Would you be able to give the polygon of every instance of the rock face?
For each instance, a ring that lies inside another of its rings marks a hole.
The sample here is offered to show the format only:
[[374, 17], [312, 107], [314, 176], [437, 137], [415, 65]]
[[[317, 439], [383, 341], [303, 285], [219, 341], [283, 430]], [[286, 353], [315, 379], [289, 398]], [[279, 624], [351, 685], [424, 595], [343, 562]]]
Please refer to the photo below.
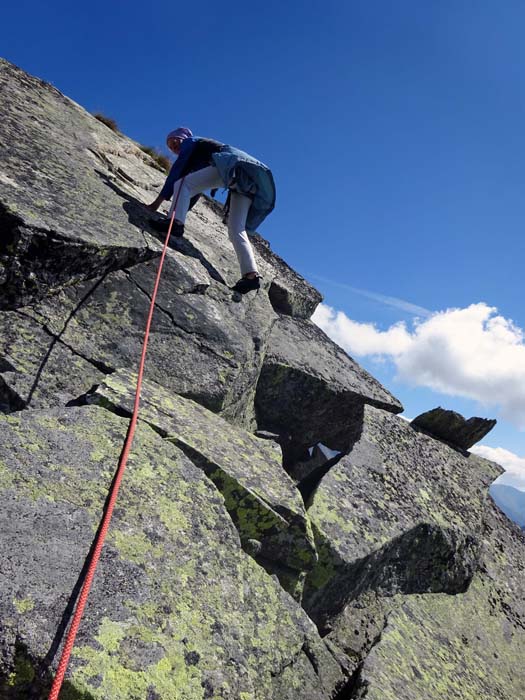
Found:
[[[179, 449], [145, 425], [140, 425], [109, 538], [93, 590], [90, 608], [77, 643], [67, 686], [71, 697], [108, 698], [177, 697], [295, 697], [297, 690], [309, 698], [328, 697], [343, 676], [312, 623], [281, 587], [241, 550], [238, 534], [226, 511], [221, 497], [202, 472]], [[47, 684], [39, 669], [56, 647], [56, 632], [94, 536], [128, 421], [96, 406], [26, 412], [1, 418], [2, 443], [0, 454], [2, 502], [2, 586], [0, 602], [4, 651], [11, 659], [1, 691], [3, 697], [40, 697]], [[285, 682], [292, 675], [297, 686]]]
[[466, 457], [445, 445], [417, 432], [404, 420], [379, 409], [365, 407], [363, 433], [348, 455], [344, 457], [328, 472], [310, 498], [308, 512], [316, 535], [319, 563], [307, 580], [305, 607], [313, 619], [324, 627], [329, 619], [340, 612], [348, 601], [367, 591], [379, 592], [383, 595], [435, 592], [458, 593], [466, 590], [477, 567], [480, 546], [479, 533], [489, 485], [501, 472], [494, 465], [473, 455]]
[[[234, 427], [196, 403], [169, 393], [159, 385], [147, 382], [143, 385], [141, 417], [165, 438], [176, 445], [207, 474], [224, 497], [226, 506], [238, 530], [244, 547], [251, 552], [255, 548], [255, 558], [271, 572], [288, 572], [288, 576], [280, 577], [282, 585], [292, 594], [305, 572], [313, 568], [317, 558], [313, 537], [300, 494], [282, 467], [281, 453], [272, 444]], [[128, 372], [115, 372], [87, 400], [119, 413], [132, 413], [136, 378]], [[295, 580], [292, 590], [287, 587]]]
[[458, 413], [438, 407], [416, 417], [412, 422], [413, 426], [435, 437], [467, 451], [488, 433], [496, 424], [497, 420], [472, 417], [467, 420]]
[[[525, 538], [487, 496], [498, 467], [465, 451], [481, 424], [451, 424], [447, 411], [418, 429], [397, 416], [401, 403], [308, 320], [322, 296], [275, 254], [258, 234], [252, 238], [265, 283], [259, 292], [241, 298], [228, 288], [240, 274], [218, 203], [203, 198], [188, 216], [185, 238], [170, 243], [152, 324], [138, 427], [109, 534], [61, 694], [61, 700], [297, 700], [491, 698], [514, 700], [524, 694], [525, 598]], [[0, 699], [45, 700], [128, 426], [145, 326], [161, 245], [150, 229], [144, 203], [153, 200], [164, 178], [135, 142], [107, 128], [60, 92], [5, 61], [0, 61], [0, 486], [0, 562]]]
[[273, 328], [257, 387], [256, 406], [258, 423], [265, 429], [290, 436], [291, 448], [295, 455], [320, 442], [335, 450], [346, 451], [359, 433], [362, 420], [363, 405], [367, 404], [374, 405], [396, 413], [404, 409], [393, 396], [310, 321], [281, 316]]
[[416, 595], [393, 600], [381, 636], [360, 669], [354, 689], [354, 697], [376, 700], [396, 700], [401, 697], [411, 700], [440, 697], [509, 699], [521, 696], [525, 687], [525, 670], [521, 661], [525, 652], [525, 600], [522, 578], [525, 563], [523, 534], [492, 505], [488, 503], [481, 535], [484, 547], [478, 570], [468, 590], [460, 596], [438, 595], [426, 596]]

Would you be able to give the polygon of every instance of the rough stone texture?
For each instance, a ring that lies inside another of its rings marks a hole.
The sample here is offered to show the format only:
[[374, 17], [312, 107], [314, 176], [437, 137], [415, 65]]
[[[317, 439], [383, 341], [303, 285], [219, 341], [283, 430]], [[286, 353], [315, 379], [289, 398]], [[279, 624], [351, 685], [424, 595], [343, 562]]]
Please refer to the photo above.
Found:
[[[173, 255], [165, 261], [165, 275], [157, 299], [157, 308], [152, 322], [149, 349], [148, 376], [170, 389], [195, 400], [236, 422], [249, 426], [253, 421], [253, 395], [274, 315], [268, 300], [264, 295], [249, 297], [239, 304], [233, 300], [231, 292], [209, 278], [205, 286], [198, 270], [190, 270], [185, 257], [171, 251]], [[36, 347], [35, 358], [46, 353], [53, 336], [73, 350], [74, 364], [66, 363], [63, 368], [64, 378], [78, 394], [87, 392], [94, 383], [87, 376], [82, 391], [74, 379], [66, 379], [70, 374], [77, 375], [78, 355], [93, 365], [108, 372], [120, 367], [136, 367], [140, 356], [157, 263], [149, 262], [68, 288], [30, 308], [21, 309], [22, 317], [31, 316], [41, 327], [35, 338]], [[26, 375], [22, 381], [32, 386], [39, 366], [38, 359], [21, 370]], [[17, 363], [7, 337], [0, 342], [0, 354], [5, 346], [12, 365]], [[16, 383], [4, 374], [4, 379], [16, 391]]]
[[499, 467], [473, 455], [465, 457], [455, 450], [413, 429], [406, 421], [387, 412], [366, 406], [362, 435], [348, 456], [343, 457], [326, 475], [312, 496], [308, 510], [316, 538], [319, 563], [307, 579], [305, 593], [305, 610], [323, 627], [352, 599], [370, 590], [383, 594], [439, 592], [456, 593], [466, 590], [477, 567], [479, 552], [479, 531], [482, 515], [486, 506], [488, 485], [502, 472]]
[[259, 428], [282, 434], [291, 434], [296, 453], [320, 442], [335, 450], [347, 451], [360, 430], [363, 404], [371, 404], [397, 413], [403, 410], [401, 404], [369, 374], [356, 363], [320, 329], [309, 321], [281, 316], [273, 328], [256, 392], [256, 414]]
[[[300, 275], [286, 264], [271, 248], [269, 242], [257, 234], [250, 234], [250, 239], [253, 246], [260, 273], [263, 278], [263, 287], [267, 292], [274, 309], [280, 313], [300, 318], [309, 318], [322, 300], [322, 295]], [[222, 221], [223, 215], [222, 205], [204, 197], [195, 207], [186, 227], [190, 238], [213, 266], [216, 271], [221, 270], [221, 276], [216, 279], [226, 279], [229, 283], [236, 281], [239, 275], [237, 260], [230, 245], [224, 245], [225, 229]]]
[[[99, 276], [103, 273], [158, 256], [159, 245], [149, 225], [150, 214], [140, 204], [154, 199], [165, 177], [139, 145], [123, 135], [115, 133], [51, 85], [31, 76], [0, 58], [0, 162], [0, 308], [11, 309], [31, 303], [66, 285]], [[231, 286], [239, 277], [238, 263], [222, 220], [222, 206], [203, 198], [188, 217], [186, 240], [181, 244], [186, 253], [202, 260], [214, 279]], [[313, 313], [322, 295], [262, 243], [260, 238], [254, 237], [257, 258], [264, 278], [263, 295], [271, 291], [272, 301], [281, 312], [301, 315]]]
[[46, 407], [64, 405], [84, 393], [87, 389], [101, 381], [108, 369], [101, 364], [95, 364], [72, 350], [59, 336], [49, 332], [21, 309], [16, 311], [0, 313], [0, 412], [7, 413], [29, 407]]
[[123, 199], [111, 186], [111, 181], [99, 166], [107, 151], [125, 152], [129, 162], [141, 168], [141, 191], [154, 188], [163, 179], [158, 171], [145, 165], [145, 156], [132, 141], [114, 133], [50, 85], [30, 76], [6, 61], [0, 59], [0, 163], [0, 308], [15, 308], [51, 292], [58, 286], [91, 277], [153, 255], [139, 227], [131, 223], [122, 205]]
[[[512, 699], [524, 696], [523, 662], [525, 602], [523, 535], [492, 504], [487, 488], [500, 470], [487, 461], [451, 447], [394, 416], [402, 406], [307, 319], [321, 297], [254, 235], [255, 253], [264, 277], [261, 291], [243, 298], [227, 289], [240, 275], [218, 204], [203, 198], [188, 216], [185, 239], [170, 242], [147, 360], [142, 416], [155, 430], [140, 420], [134, 447], [61, 700], [297, 700], [375, 700]], [[81, 568], [91, 544], [126, 431], [130, 396], [117, 386], [137, 366], [160, 241], [149, 230], [150, 213], [142, 205], [156, 196], [164, 177], [134, 142], [107, 128], [56, 89], [0, 61], [0, 411], [11, 415], [0, 416], [0, 529], [0, 699], [44, 700]], [[258, 381], [259, 428], [281, 446], [285, 467], [296, 475], [297, 491], [280, 466], [279, 448], [230, 425], [255, 426], [254, 397]], [[319, 443], [351, 454], [326, 461], [309, 457], [307, 448]], [[319, 625], [323, 638], [289, 593], [299, 599], [306, 584], [305, 607]], [[311, 517], [320, 561], [307, 573], [315, 558], [308, 522]], [[77, 406], [97, 396], [106, 406]], [[310, 507], [306, 516], [299, 492]]]
[[[239, 532], [243, 545], [250, 550], [256, 547], [255, 557], [273, 570], [273, 564], [295, 571], [293, 590], [297, 577], [313, 567], [317, 559], [310, 525], [299, 493], [281, 465], [280, 449], [272, 443], [258, 438], [233, 426], [194, 402], [172, 394], [150, 381], [143, 382], [141, 396], [141, 419], [149, 424], [163, 436], [183, 450], [193, 462], [204, 470], [225, 498], [225, 504]], [[107, 378], [88, 400], [119, 412], [132, 413], [137, 377], [126, 371], [119, 371]], [[285, 579], [281, 581], [288, 591], [289, 581]]]
[[288, 471], [293, 480], [298, 484], [307, 478], [323, 470], [331, 458], [326, 455], [319, 445], [315, 445], [308, 453], [308, 455], [306, 459], [298, 461], [294, 464], [290, 465]]
[[274, 276], [271, 282], [269, 293], [270, 300], [274, 308], [281, 313], [298, 318], [309, 319], [323, 299], [322, 295], [311, 284], [295, 271], [281, 258], [271, 250], [270, 243], [256, 233], [252, 240], [255, 248], [261, 257], [272, 266]]
[[479, 570], [466, 593], [456, 596], [440, 594], [399, 598], [392, 606], [387, 623], [358, 673], [354, 697], [370, 700], [397, 700], [401, 697], [407, 700], [454, 698], [464, 700], [485, 699], [512, 700], [523, 695], [525, 688], [525, 667], [522, 662], [525, 654], [525, 598], [522, 581], [525, 568], [525, 536], [492, 505], [488, 504], [484, 519], [483, 539], [484, 547]]
[[456, 412], [438, 407], [417, 416], [412, 422], [413, 426], [435, 437], [461, 449], [468, 450], [492, 430], [497, 421], [493, 419], [486, 419], [478, 417], [472, 417], [467, 420], [463, 416]]
[[[196, 699], [210, 697], [262, 700], [302, 697], [318, 700], [330, 697], [342, 679], [341, 671], [305, 614], [277, 584], [240, 549], [238, 535], [215, 488], [178, 448], [162, 439], [146, 425], [139, 425], [107, 542], [71, 662], [63, 697], [108, 700], [127, 700], [150, 697]], [[92, 540], [127, 428], [127, 421], [96, 407], [27, 412], [0, 417], [2, 444], [0, 448], [2, 549], [1, 553], [0, 622], [3, 635], [1, 698], [45, 698], [46, 680], [38, 678], [38, 662], [50, 660], [49, 650], [57, 651], [54, 637]]]

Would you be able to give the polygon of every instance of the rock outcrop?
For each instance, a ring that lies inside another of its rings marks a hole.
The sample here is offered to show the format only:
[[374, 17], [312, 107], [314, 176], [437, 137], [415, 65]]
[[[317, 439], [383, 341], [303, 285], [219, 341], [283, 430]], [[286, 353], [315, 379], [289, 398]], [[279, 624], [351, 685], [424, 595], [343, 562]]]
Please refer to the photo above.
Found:
[[[328, 697], [343, 677], [341, 671], [303, 610], [240, 547], [239, 536], [215, 487], [183, 452], [146, 425], [141, 423], [89, 605], [70, 668], [65, 697], [126, 698], [296, 697], [296, 692], [315, 700]], [[94, 535], [129, 421], [98, 407], [74, 407], [65, 409], [34, 410], [0, 418], [2, 441], [0, 451], [2, 506], [0, 513], [2, 537], [1, 620], [4, 682], [0, 684], [0, 697], [43, 697], [49, 679], [43, 671], [56, 651], [62, 623]]]
[[333, 466], [310, 496], [308, 511], [316, 537], [319, 562], [307, 581], [305, 608], [316, 622], [324, 627], [329, 619], [339, 613], [348, 601], [370, 590], [386, 595], [434, 592], [458, 593], [466, 590], [478, 564], [480, 542], [479, 533], [490, 484], [502, 471], [494, 465], [474, 455], [464, 456], [445, 445], [417, 432], [405, 420], [373, 407], [365, 407], [363, 432], [349, 454]]
[[[275, 572], [287, 590], [300, 596], [297, 586], [304, 580], [304, 575], [318, 561], [310, 525], [299, 493], [282, 467], [281, 453], [272, 443], [232, 426], [197, 403], [168, 392], [162, 387], [147, 381], [143, 384], [141, 418], [167, 440], [174, 443], [197, 465], [206, 473], [224, 497], [226, 507], [239, 532], [244, 547], [270, 572]], [[124, 415], [132, 415], [136, 377], [128, 372], [119, 371], [109, 376], [87, 400]]]
[[[242, 298], [229, 289], [239, 273], [218, 203], [203, 197], [188, 216], [185, 238], [170, 243], [153, 320], [137, 432], [107, 540], [63, 688], [62, 700], [296, 700], [491, 698], [514, 700], [525, 691], [522, 657], [525, 650], [525, 537], [488, 498], [488, 487], [500, 472], [496, 465], [465, 451], [480, 425], [456, 425], [453, 432], [406, 423], [398, 400], [309, 320], [322, 296], [254, 234], [253, 242], [264, 280], [261, 290]], [[143, 204], [153, 199], [164, 178], [138, 144], [104, 126], [58, 90], [0, 60], [0, 529], [0, 699], [45, 700], [128, 427], [146, 318], [161, 248]]]
[[255, 401], [258, 424], [265, 429], [290, 438], [290, 452], [294, 455], [302, 455], [307, 448], [321, 442], [333, 450], [347, 451], [360, 432], [364, 405], [369, 404], [397, 413], [403, 410], [401, 404], [365, 370], [356, 363], [319, 328], [310, 321], [281, 315], [273, 328], [257, 386]]
[[418, 416], [411, 422], [414, 427], [463, 450], [468, 450], [485, 436], [496, 424], [496, 420], [477, 417], [472, 417], [467, 420], [457, 412], [437, 407]]

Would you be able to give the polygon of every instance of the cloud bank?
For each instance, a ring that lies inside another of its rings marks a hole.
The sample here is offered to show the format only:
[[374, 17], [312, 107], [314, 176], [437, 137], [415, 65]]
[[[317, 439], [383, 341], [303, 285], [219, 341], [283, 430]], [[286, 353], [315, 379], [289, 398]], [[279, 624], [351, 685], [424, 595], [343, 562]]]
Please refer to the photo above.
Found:
[[494, 448], [482, 445], [476, 445], [470, 450], [474, 453], [486, 458], [499, 464], [505, 469], [505, 474], [501, 475], [494, 483], [498, 483], [511, 485], [521, 490], [525, 491], [525, 457], [520, 457], [513, 453], [501, 447]]
[[488, 407], [498, 407], [503, 418], [525, 430], [525, 333], [511, 321], [498, 314], [497, 309], [484, 303], [477, 303], [463, 309], [452, 309], [432, 314], [429, 318], [415, 320], [409, 328], [405, 322], [396, 323], [386, 330], [379, 330], [374, 324], [362, 323], [351, 320], [343, 313], [321, 303], [311, 319], [352, 356], [370, 356], [381, 360], [388, 359], [395, 365], [398, 379], [414, 386], [423, 386], [448, 395], [464, 397], [475, 400]]

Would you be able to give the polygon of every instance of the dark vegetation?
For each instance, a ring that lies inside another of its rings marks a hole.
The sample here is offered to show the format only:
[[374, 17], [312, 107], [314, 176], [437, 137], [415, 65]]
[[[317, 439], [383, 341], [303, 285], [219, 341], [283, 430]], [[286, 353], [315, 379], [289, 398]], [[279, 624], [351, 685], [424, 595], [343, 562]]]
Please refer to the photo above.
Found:
[[98, 120], [104, 124], [109, 128], [116, 133], [120, 133], [118, 126], [115, 120], [101, 113], [96, 112], [93, 116]]
[[[165, 173], [169, 172], [171, 165], [170, 159], [156, 148], [139, 144], [140, 149], [147, 154], [153, 159], [156, 168]], [[104, 124], [114, 132], [118, 134], [121, 133], [115, 120], [99, 112], [92, 114], [96, 119]]]
[[151, 156], [155, 163], [157, 168], [162, 171], [167, 173], [170, 169], [171, 165], [169, 158], [156, 149], [148, 146], [140, 145], [141, 150]]

